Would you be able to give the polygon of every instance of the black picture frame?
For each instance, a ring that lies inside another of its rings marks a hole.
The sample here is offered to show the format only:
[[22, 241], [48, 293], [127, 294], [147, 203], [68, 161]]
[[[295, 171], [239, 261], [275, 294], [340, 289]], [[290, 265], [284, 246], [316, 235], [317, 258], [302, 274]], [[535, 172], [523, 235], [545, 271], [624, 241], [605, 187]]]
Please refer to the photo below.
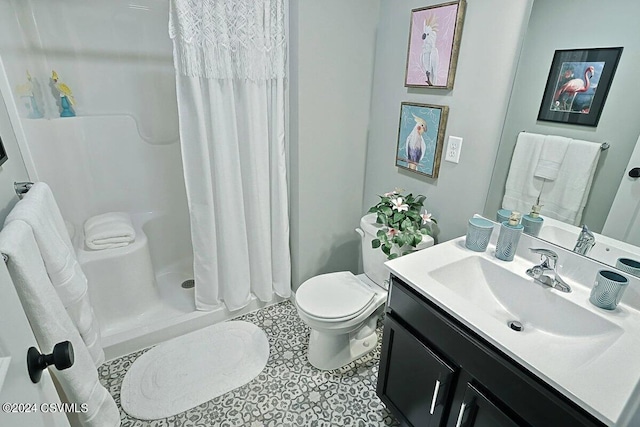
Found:
[[596, 127], [598, 123], [614, 76], [624, 47], [601, 48], [556, 50], [553, 58], [538, 115], [538, 120], [587, 126]]
[[0, 166], [2, 166], [8, 159], [8, 158], [2, 139], [1, 135], [0, 138]]

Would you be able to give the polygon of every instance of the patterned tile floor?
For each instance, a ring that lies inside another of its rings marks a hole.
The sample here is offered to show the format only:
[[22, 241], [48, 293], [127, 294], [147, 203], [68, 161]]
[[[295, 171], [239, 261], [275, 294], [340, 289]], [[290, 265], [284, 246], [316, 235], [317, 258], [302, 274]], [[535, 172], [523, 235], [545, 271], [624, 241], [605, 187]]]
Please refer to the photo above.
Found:
[[[269, 338], [270, 356], [265, 368], [259, 376], [245, 385], [196, 407], [172, 417], [151, 421], [144, 421], [133, 418], [120, 409], [123, 427], [142, 426], [164, 427], [173, 426], [246, 426], [250, 427], [313, 426], [392, 426], [399, 425], [375, 394], [381, 343], [380, 338], [375, 350], [341, 369], [330, 371], [320, 371], [311, 366], [306, 358], [309, 330], [298, 318], [295, 307], [287, 301], [239, 317], [235, 320], [244, 320], [255, 324], [263, 329]], [[148, 350], [143, 350], [105, 363], [99, 369], [100, 380], [113, 396], [120, 407], [120, 388], [125, 374], [135, 359]], [[381, 325], [377, 330], [381, 338]]]

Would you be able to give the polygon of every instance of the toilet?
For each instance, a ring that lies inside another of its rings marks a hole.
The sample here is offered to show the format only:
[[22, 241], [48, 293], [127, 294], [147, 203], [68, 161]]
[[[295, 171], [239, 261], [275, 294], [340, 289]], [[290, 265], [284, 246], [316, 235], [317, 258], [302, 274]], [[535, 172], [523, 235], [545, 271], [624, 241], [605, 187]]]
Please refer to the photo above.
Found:
[[[360, 222], [360, 228], [356, 229], [362, 239], [362, 250], [364, 273], [357, 276], [348, 271], [337, 272], [315, 276], [301, 284], [296, 293], [295, 303], [299, 317], [311, 330], [308, 349], [308, 360], [315, 367], [322, 370], [330, 370], [339, 368], [362, 356], [375, 348], [377, 343], [376, 326], [387, 298], [389, 273], [383, 263], [388, 260], [382, 251], [371, 247], [371, 241], [376, 238], [376, 234], [383, 226], [376, 223], [376, 213], [364, 215]], [[432, 236], [425, 236], [417, 248], [421, 250], [434, 244]]]

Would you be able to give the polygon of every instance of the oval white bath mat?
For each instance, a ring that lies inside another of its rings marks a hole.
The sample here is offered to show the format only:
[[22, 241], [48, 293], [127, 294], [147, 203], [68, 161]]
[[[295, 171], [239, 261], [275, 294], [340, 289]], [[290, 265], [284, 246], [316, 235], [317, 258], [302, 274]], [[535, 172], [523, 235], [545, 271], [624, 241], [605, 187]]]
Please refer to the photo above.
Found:
[[121, 406], [126, 413], [138, 419], [149, 420], [169, 417], [192, 408], [249, 382], [263, 370], [269, 356], [269, 345], [265, 333], [258, 327], [250, 323], [241, 321], [232, 321], [217, 324], [179, 337], [159, 345], [145, 353], [134, 362], [124, 378], [121, 389]]

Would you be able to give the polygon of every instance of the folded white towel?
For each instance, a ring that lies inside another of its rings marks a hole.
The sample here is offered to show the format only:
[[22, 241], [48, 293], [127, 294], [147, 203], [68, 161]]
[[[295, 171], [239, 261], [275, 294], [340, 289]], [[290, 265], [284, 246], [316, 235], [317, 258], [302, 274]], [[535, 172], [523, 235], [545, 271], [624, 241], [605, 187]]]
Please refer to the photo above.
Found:
[[84, 225], [85, 239], [85, 243], [88, 248], [95, 250], [99, 250], [127, 246], [135, 240], [135, 230], [132, 224], [130, 216], [126, 213], [122, 212], [112, 212], [95, 216], [88, 219]]
[[570, 143], [572, 139], [554, 135], [547, 135], [544, 139], [543, 147], [534, 172], [534, 176], [540, 178], [552, 181], [557, 179], [560, 168]]
[[120, 425], [120, 416], [119, 411], [112, 397], [99, 381], [96, 367], [90, 354], [55, 290], [47, 274], [39, 248], [30, 225], [20, 220], [13, 220], [6, 224], [0, 233], [0, 251], [9, 256], [7, 266], [41, 351], [49, 353], [57, 342], [69, 340], [73, 345], [75, 358], [73, 366], [63, 371], [50, 369], [51, 374], [55, 376], [65, 394], [62, 400], [70, 403], [87, 404], [87, 411], [77, 413], [80, 424], [84, 426], [107, 427]]
[[89, 300], [87, 280], [77, 261], [65, 223], [50, 188], [43, 181], [34, 184], [22, 200], [18, 202], [5, 220], [5, 225], [16, 220], [24, 221], [31, 227], [41, 254], [49, 277], [62, 302], [88, 348], [97, 367], [106, 360], [101, 344], [100, 331], [98, 323]]

